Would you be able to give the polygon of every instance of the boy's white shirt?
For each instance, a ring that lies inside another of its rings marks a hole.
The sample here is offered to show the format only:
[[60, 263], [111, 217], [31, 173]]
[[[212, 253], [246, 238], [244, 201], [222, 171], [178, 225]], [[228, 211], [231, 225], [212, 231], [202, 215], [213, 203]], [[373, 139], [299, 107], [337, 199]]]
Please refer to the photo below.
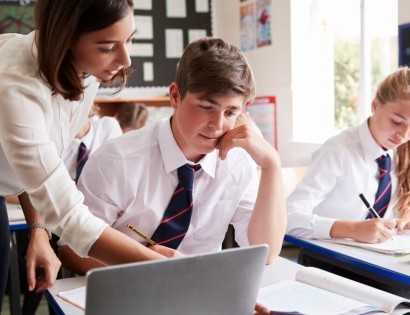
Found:
[[[129, 231], [126, 224], [131, 224], [149, 237], [153, 234], [161, 219], [177, 184], [177, 168], [188, 162], [178, 146], [172, 134], [169, 117], [154, 125], [130, 132], [105, 144], [88, 160], [77, 187], [85, 194], [85, 202], [94, 214], [116, 229], [142, 242], [136, 235]], [[178, 250], [184, 254], [208, 252], [220, 250], [228, 225], [233, 224], [235, 228], [236, 241], [242, 246], [248, 245], [247, 229], [257, 195], [259, 182], [256, 171], [256, 164], [243, 149], [235, 148], [229, 152], [227, 159], [221, 161], [216, 150], [205, 156], [200, 162], [202, 170], [195, 173], [194, 188], [194, 204], [190, 227]]]
[[[383, 151], [371, 135], [367, 121], [358, 126], [344, 131], [328, 140], [313, 154], [311, 163], [306, 174], [294, 191], [289, 196], [286, 203], [288, 216], [287, 234], [299, 237], [312, 238], [329, 238], [331, 228], [335, 220], [342, 220], [357, 221], [366, 219], [368, 211], [359, 197], [360, 192], [364, 194], [373, 205], [378, 186], [378, 166], [376, 160], [380, 155], [388, 153], [394, 162], [394, 154], [393, 150]], [[391, 172], [392, 184], [392, 195], [390, 203], [384, 218], [394, 218], [393, 208], [395, 203], [397, 184], [394, 168], [394, 163], [392, 162]]]

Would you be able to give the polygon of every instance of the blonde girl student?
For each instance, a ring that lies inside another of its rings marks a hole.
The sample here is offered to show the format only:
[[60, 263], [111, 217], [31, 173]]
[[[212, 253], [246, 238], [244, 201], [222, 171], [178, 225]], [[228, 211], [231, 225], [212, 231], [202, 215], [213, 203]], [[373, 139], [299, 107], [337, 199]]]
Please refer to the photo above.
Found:
[[[402, 67], [385, 78], [380, 84], [371, 105], [372, 113], [361, 125], [346, 130], [328, 140], [313, 154], [311, 164], [305, 176], [287, 200], [287, 215], [288, 219], [287, 234], [298, 237], [309, 238], [350, 238], [360, 242], [369, 243], [383, 242], [389, 239], [396, 233], [401, 233], [403, 229], [409, 228], [410, 215], [406, 213], [407, 208], [403, 206], [408, 204], [408, 195], [403, 195], [401, 189], [408, 192], [408, 157], [401, 153], [398, 160], [396, 149], [401, 152], [401, 146], [410, 139], [410, 70], [406, 67]], [[380, 287], [378, 283], [370, 282], [366, 279], [360, 279], [360, 275], [351, 275], [345, 270], [339, 270], [330, 264], [326, 258], [303, 249], [299, 256], [299, 263], [329, 270], [368, 284]], [[378, 213], [379, 218], [372, 215], [359, 196], [363, 194], [369, 203]], [[399, 294], [394, 288], [382, 288]], [[395, 206], [398, 196], [400, 196], [395, 212]]]
[[[396, 174], [395, 156], [397, 148], [408, 141], [410, 137], [410, 70], [406, 67], [399, 69], [383, 80], [379, 86], [375, 97], [371, 104], [372, 115], [359, 126], [346, 130], [326, 141], [319, 150], [313, 154], [311, 164], [305, 176], [287, 200], [288, 225], [287, 233], [294, 236], [309, 238], [351, 238], [361, 242], [372, 243], [382, 242], [390, 238], [395, 232], [396, 225], [394, 207], [398, 194], [398, 182]], [[372, 206], [377, 209], [381, 218], [374, 218], [369, 215], [369, 211], [358, 195], [363, 194]], [[377, 195], [381, 180], [385, 176], [390, 178], [383, 190], [384, 196]], [[378, 161], [388, 156], [390, 169], [384, 166], [379, 166]]]

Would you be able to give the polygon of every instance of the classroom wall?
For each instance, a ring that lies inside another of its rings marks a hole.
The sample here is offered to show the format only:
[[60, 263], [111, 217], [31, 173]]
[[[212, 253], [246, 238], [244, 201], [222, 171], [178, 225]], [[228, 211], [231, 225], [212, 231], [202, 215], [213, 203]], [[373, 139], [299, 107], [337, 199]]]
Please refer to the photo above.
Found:
[[[292, 89], [291, 46], [291, 22], [290, 5], [291, 1], [287, 0], [276, 0], [271, 2], [271, 11], [272, 15], [271, 22], [272, 45], [245, 52], [253, 70], [256, 82], [256, 91], [258, 96], [271, 95], [276, 96], [277, 106], [278, 147], [283, 166], [299, 166], [309, 164], [311, 154], [320, 144], [296, 143], [293, 139], [292, 129], [293, 123]], [[239, 11], [240, 1], [236, 0], [213, 0], [212, 4], [213, 10], [213, 33], [215, 37], [220, 37], [236, 46], [240, 46], [239, 17]]]
[[[250, 63], [255, 75], [258, 96], [267, 95], [275, 95], [277, 100], [278, 148], [284, 167], [309, 165], [311, 153], [319, 147], [319, 143], [299, 143], [294, 141], [293, 128], [294, 120], [293, 116], [294, 104], [292, 85], [292, 71], [298, 71], [292, 68], [292, 58], [297, 58], [296, 54], [291, 55], [291, 24], [292, 18], [290, 7], [293, 0], [271, 0], [271, 30], [273, 45], [256, 49], [245, 53]], [[215, 37], [220, 37], [235, 45], [239, 46], [240, 42], [239, 22], [239, 14], [240, 0], [212, 0], [213, 14], [213, 33]], [[398, 18], [399, 24], [410, 23], [410, 0], [398, 0]]]
[[402, 24], [410, 23], [410, 1], [408, 0], [398, 0], [398, 21], [399, 25]]

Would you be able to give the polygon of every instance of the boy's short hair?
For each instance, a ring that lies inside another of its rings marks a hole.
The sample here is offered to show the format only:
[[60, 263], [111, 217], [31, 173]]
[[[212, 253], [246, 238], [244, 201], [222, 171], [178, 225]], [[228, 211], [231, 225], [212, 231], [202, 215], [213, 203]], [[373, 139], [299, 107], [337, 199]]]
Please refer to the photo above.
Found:
[[395, 102], [401, 100], [410, 100], [410, 68], [406, 67], [401, 67], [397, 70], [389, 75], [380, 83], [376, 93], [376, 98], [381, 104], [385, 104], [389, 102]]
[[251, 102], [255, 94], [255, 85], [252, 71], [245, 57], [237, 47], [229, 44], [223, 40], [218, 38], [204, 38], [193, 42], [187, 46], [178, 64], [175, 82], [177, 83], [182, 100], [188, 92], [194, 93], [203, 91], [210, 95], [215, 94], [231, 95], [244, 97], [244, 103]]

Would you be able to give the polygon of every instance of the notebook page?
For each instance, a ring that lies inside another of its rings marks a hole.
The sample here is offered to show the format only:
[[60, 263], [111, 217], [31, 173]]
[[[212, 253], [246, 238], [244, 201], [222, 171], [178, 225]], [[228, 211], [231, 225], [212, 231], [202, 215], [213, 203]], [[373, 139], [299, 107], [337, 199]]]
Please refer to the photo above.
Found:
[[374, 244], [364, 243], [358, 242], [351, 239], [323, 239], [325, 241], [342, 244], [346, 245], [353, 246], [375, 251], [393, 255], [400, 254], [410, 254], [410, 231], [404, 231], [404, 233], [399, 235], [395, 235], [389, 240], [379, 243]]
[[273, 315], [279, 312], [283, 314], [325, 314], [329, 315], [344, 314], [370, 314], [375, 312], [379, 313], [385, 313], [376, 307], [372, 306], [366, 304], [304, 283], [292, 280], [285, 280], [260, 289], [257, 301], [262, 304], [270, 308]]
[[86, 286], [82, 286], [82, 287], [67, 291], [61, 291], [56, 295], [68, 302], [84, 310], [85, 310], [86, 292]]
[[352, 299], [358, 299], [362, 302], [369, 305], [373, 305], [390, 313], [401, 303], [409, 303], [410, 301], [404, 298], [354, 281], [313, 267], [307, 267], [300, 270], [296, 275], [296, 280], [302, 282], [321, 288]]

